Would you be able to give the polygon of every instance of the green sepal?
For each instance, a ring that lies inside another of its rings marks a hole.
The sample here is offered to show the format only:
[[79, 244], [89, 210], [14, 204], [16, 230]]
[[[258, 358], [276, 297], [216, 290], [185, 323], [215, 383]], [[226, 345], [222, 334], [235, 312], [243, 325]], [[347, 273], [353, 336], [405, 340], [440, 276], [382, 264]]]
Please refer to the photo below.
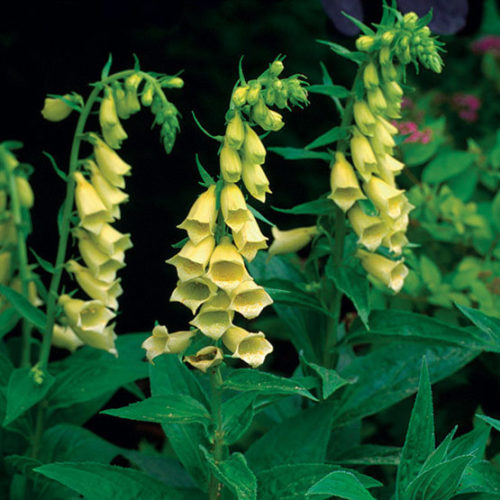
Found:
[[107, 61], [104, 66], [101, 73], [101, 80], [104, 80], [108, 78], [110, 70], [112, 63], [112, 54], [110, 53], [108, 57]]

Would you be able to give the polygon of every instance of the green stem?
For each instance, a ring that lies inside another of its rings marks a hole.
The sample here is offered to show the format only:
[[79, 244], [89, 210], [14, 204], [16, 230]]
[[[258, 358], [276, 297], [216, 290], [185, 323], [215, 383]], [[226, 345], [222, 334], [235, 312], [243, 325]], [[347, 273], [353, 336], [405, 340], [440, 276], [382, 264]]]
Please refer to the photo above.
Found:
[[[213, 456], [216, 464], [223, 460], [225, 452], [224, 440], [224, 436], [222, 428], [221, 395], [222, 377], [218, 366], [210, 371], [211, 401], [212, 420], [214, 429], [213, 434]], [[214, 474], [211, 474], [209, 484], [209, 500], [216, 500], [220, 498], [222, 485], [217, 479]]]
[[[26, 229], [27, 225], [24, 219], [18, 192], [15, 173], [8, 167], [5, 169], [9, 186], [11, 202], [11, 208], [16, 231], [18, 236], [16, 244], [18, 265], [21, 282], [21, 294], [29, 301], [29, 283], [31, 279], [31, 274], [28, 265], [28, 260], [26, 240], [27, 236]], [[20, 364], [23, 368], [31, 365], [31, 335], [32, 327], [29, 321], [23, 318], [22, 325], [22, 347]]]

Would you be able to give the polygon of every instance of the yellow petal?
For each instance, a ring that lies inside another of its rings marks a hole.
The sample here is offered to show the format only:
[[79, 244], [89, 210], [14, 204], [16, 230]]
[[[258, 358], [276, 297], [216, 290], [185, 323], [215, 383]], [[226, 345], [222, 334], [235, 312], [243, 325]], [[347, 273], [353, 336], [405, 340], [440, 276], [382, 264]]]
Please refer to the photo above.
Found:
[[260, 315], [261, 311], [267, 306], [274, 302], [264, 289], [264, 288], [258, 285], [252, 280], [247, 280], [242, 283], [232, 291], [230, 309], [234, 310], [242, 315], [247, 319], [252, 319]]
[[266, 340], [263, 332], [253, 333], [249, 332], [242, 328], [238, 327], [232, 327], [223, 335], [223, 341], [227, 348], [233, 352], [233, 357], [241, 359], [254, 368], [261, 365], [267, 355], [273, 351], [273, 348], [269, 341]]
[[232, 183], [224, 184], [221, 194], [220, 203], [225, 223], [234, 231], [239, 231], [242, 227], [250, 218], [250, 213], [247, 207], [245, 200], [241, 191], [237, 185]]
[[235, 243], [239, 253], [249, 261], [253, 260], [257, 254], [258, 250], [267, 248], [267, 242], [268, 238], [263, 235], [257, 222], [254, 216], [249, 212], [250, 218], [243, 225], [239, 231], [233, 232], [234, 243]]
[[198, 277], [187, 281], [178, 281], [169, 301], [180, 302], [191, 310], [194, 315], [199, 306], [207, 301], [216, 294], [217, 286], [209, 280], [202, 277]]
[[179, 279], [185, 281], [202, 276], [213, 252], [215, 244], [215, 240], [212, 236], [208, 236], [195, 245], [190, 239], [175, 256], [167, 260], [166, 262], [176, 267]]
[[301, 227], [289, 230], [285, 230], [283, 231], [274, 226], [272, 232], [274, 239], [269, 250], [269, 255], [277, 255], [297, 252], [309, 243], [317, 232], [316, 226]]
[[345, 212], [351, 208], [357, 200], [366, 198], [366, 197], [361, 190], [353, 168], [341, 152], [336, 152], [336, 160], [331, 170], [330, 180], [330, 184], [332, 192], [328, 197], [331, 199]]
[[194, 355], [190, 356], [184, 356], [184, 361], [188, 363], [192, 366], [200, 370], [205, 373], [209, 368], [213, 368], [222, 363], [223, 359], [223, 354], [221, 349], [214, 346], [208, 346], [201, 349]]

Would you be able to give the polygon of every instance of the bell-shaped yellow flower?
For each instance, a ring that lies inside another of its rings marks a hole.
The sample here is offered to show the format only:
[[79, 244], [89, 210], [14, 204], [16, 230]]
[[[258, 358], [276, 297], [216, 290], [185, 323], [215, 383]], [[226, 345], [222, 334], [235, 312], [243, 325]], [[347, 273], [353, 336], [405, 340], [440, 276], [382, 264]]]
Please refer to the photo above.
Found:
[[362, 133], [367, 136], [372, 136], [374, 132], [376, 120], [367, 104], [364, 100], [356, 100], [353, 106], [353, 113], [355, 122], [357, 126]]
[[102, 330], [103, 331], [90, 329], [86, 330], [76, 327], [71, 327], [84, 344], [94, 348], [104, 350], [118, 357], [118, 353], [115, 347], [115, 343], [116, 335], [114, 329], [114, 324], [107, 326]]
[[234, 231], [239, 231], [246, 221], [250, 220], [250, 212], [247, 207], [245, 200], [241, 191], [237, 185], [233, 183], [225, 184], [221, 192], [220, 200], [221, 208], [225, 223]]
[[365, 199], [366, 197], [361, 190], [354, 170], [350, 163], [346, 160], [343, 153], [337, 152], [335, 155], [335, 162], [331, 169], [330, 180], [331, 194], [327, 197], [331, 199], [345, 212], [351, 208], [357, 200]]
[[241, 282], [250, 278], [245, 266], [243, 259], [235, 246], [231, 242], [227, 236], [222, 238], [220, 242], [215, 248], [211, 256], [207, 276], [212, 282], [225, 291], [230, 291], [237, 287]]
[[226, 128], [225, 139], [226, 144], [231, 148], [235, 150], [239, 150], [242, 146], [245, 138], [245, 131], [244, 124], [239, 111], [235, 110], [234, 112], [234, 116], [230, 119]]
[[121, 146], [121, 142], [128, 137], [119, 120], [112, 91], [110, 87], [105, 87], [104, 92], [104, 96], [101, 101], [99, 115], [99, 120], [103, 136], [106, 143], [113, 149], [119, 149]]
[[84, 301], [79, 299], [72, 298], [68, 295], [61, 295], [58, 302], [63, 306], [64, 312], [69, 324], [78, 335], [80, 331], [90, 331], [103, 332], [109, 320], [115, 317], [115, 313], [110, 310], [101, 302], [97, 300]]
[[393, 261], [380, 255], [368, 252], [358, 248], [356, 255], [361, 261], [363, 267], [368, 273], [379, 280], [395, 292], [398, 293], [404, 285], [404, 280], [408, 273], [408, 269], [403, 263], [403, 259], [397, 261]]
[[374, 176], [372, 176], [370, 180], [364, 184], [364, 189], [366, 194], [377, 208], [384, 214], [388, 215], [390, 218], [395, 219], [402, 215], [403, 207], [407, 200], [403, 193], [405, 192], [388, 184], [381, 179]]
[[264, 130], [275, 131], [279, 131], [284, 125], [283, 119], [281, 114], [273, 110], [269, 110], [265, 120], [259, 124]]
[[373, 113], [377, 115], [383, 113], [387, 107], [387, 103], [383, 93], [379, 86], [375, 88], [369, 89], [367, 91], [367, 97], [368, 105], [370, 109]]
[[386, 225], [380, 217], [366, 215], [359, 205], [355, 205], [348, 213], [348, 217], [358, 238], [358, 244], [365, 246], [368, 250], [373, 251], [377, 249], [381, 244], [383, 239], [387, 233], [387, 229]]
[[249, 212], [249, 218], [243, 225], [239, 231], [233, 233], [234, 242], [240, 254], [249, 261], [253, 260], [257, 254], [258, 250], [267, 248], [267, 242], [268, 238], [263, 235], [255, 218], [251, 212]]
[[369, 62], [365, 67], [363, 73], [363, 82], [366, 89], [373, 89], [379, 86], [379, 80], [377, 68], [373, 62]]
[[378, 114], [377, 119], [380, 123], [382, 123], [389, 133], [393, 136], [398, 134], [399, 132], [398, 128], [396, 127], [390, 122], [380, 115], [379, 116]]
[[34, 194], [32, 189], [27, 179], [23, 176], [17, 175], [15, 177], [16, 187], [18, 194], [20, 204], [28, 209], [32, 207], [34, 203]]
[[109, 283], [115, 280], [117, 271], [125, 266], [123, 251], [118, 251], [114, 254], [109, 255], [101, 250], [96, 244], [88, 232], [84, 230], [77, 228], [74, 233], [78, 240], [78, 245], [81, 256], [93, 275], [99, 280]]
[[169, 333], [166, 327], [162, 325], [158, 325], [153, 328], [152, 335], [142, 343], [141, 347], [146, 350], [146, 356], [149, 362], [153, 363], [154, 358], [164, 353], [175, 354], [182, 352], [190, 345], [191, 339], [196, 332], [194, 331], [180, 331], [172, 333]]
[[395, 81], [388, 81], [383, 84], [382, 88], [387, 101], [391, 102], [392, 101], [399, 101], [403, 96], [403, 91], [399, 84]]
[[99, 234], [105, 223], [112, 221], [113, 217], [106, 207], [94, 188], [84, 177], [80, 172], [75, 172], [74, 177], [76, 182], [75, 195], [75, 200], [80, 221], [82, 227], [95, 234]]
[[259, 164], [255, 164], [244, 161], [242, 167], [242, 176], [245, 187], [252, 196], [263, 203], [265, 202], [266, 193], [271, 193], [269, 186], [269, 181], [262, 168]]
[[355, 126], [353, 129], [353, 136], [350, 142], [352, 159], [355, 167], [361, 176], [365, 181], [369, 180], [377, 165], [377, 161], [371, 146], [367, 138], [363, 135], [360, 132]]
[[258, 285], [252, 280], [248, 280], [241, 283], [231, 292], [231, 302], [229, 308], [243, 315], [247, 319], [252, 319], [260, 315], [261, 311], [267, 306], [273, 303], [273, 301], [264, 288]]
[[301, 227], [289, 230], [279, 230], [275, 225], [272, 229], [272, 234], [274, 239], [270, 247], [268, 252], [270, 256], [297, 252], [307, 245], [317, 233], [317, 227], [315, 226]]
[[0, 253], [0, 284], [5, 285], [10, 281], [13, 271], [12, 259], [12, 255], [9, 250], [5, 250]]
[[102, 174], [112, 185], [121, 188], [125, 187], [124, 175], [130, 175], [131, 166], [122, 160], [116, 152], [94, 134], [90, 134], [90, 139], [94, 146], [94, 153], [97, 163]]
[[273, 351], [273, 345], [267, 340], [262, 332], [254, 333], [249, 332], [242, 328], [234, 326], [229, 329], [223, 336], [223, 343], [233, 354], [232, 358], [238, 358], [243, 360], [253, 368], [260, 366], [264, 361], [266, 356]]
[[185, 220], [176, 227], [187, 231], [189, 238], [195, 245], [208, 236], [213, 236], [217, 216], [216, 205], [215, 185], [211, 185], [207, 190], [200, 195], [192, 206]]
[[225, 181], [230, 183], [239, 181], [241, 177], [242, 169], [241, 159], [239, 154], [237, 150], [233, 149], [226, 144], [222, 148], [220, 152], [220, 168], [222, 176]]
[[55, 324], [53, 329], [53, 333], [51, 343], [56, 347], [69, 350], [70, 352], [74, 352], [80, 346], [84, 345], [83, 341], [81, 340], [69, 326], [63, 326]]
[[408, 245], [408, 240], [406, 236], [406, 231], [395, 231], [393, 230], [387, 234], [384, 238], [382, 242], [384, 246], [388, 247], [390, 251], [397, 255], [401, 254], [404, 246]]
[[266, 155], [266, 150], [261, 140], [256, 132], [252, 128], [248, 123], [245, 123], [245, 137], [243, 145], [243, 154], [246, 162], [252, 164], [256, 164], [260, 165], [264, 163]]
[[220, 338], [227, 329], [232, 326], [232, 321], [234, 317], [234, 311], [229, 309], [230, 303], [229, 295], [223, 290], [219, 290], [215, 296], [201, 306], [197, 316], [189, 323], [199, 329], [203, 334], [216, 340]]
[[213, 368], [217, 366], [222, 363], [223, 359], [223, 353], [221, 349], [217, 347], [213, 346], [208, 346], [201, 349], [194, 355], [184, 357], [184, 361], [188, 363], [192, 366], [206, 373], [208, 369]]
[[206, 302], [216, 294], [217, 286], [209, 280], [203, 277], [199, 277], [186, 281], [178, 281], [169, 301], [180, 302], [191, 310], [194, 315], [200, 305]]
[[119, 219], [120, 217], [120, 205], [128, 201], [129, 195], [110, 183], [101, 173], [95, 162], [91, 160], [87, 160], [85, 163], [85, 167], [91, 174], [91, 183], [95, 189], [104, 204], [114, 218]]
[[374, 131], [374, 135], [370, 139], [371, 146], [376, 155], [392, 154], [395, 142], [392, 136], [379, 118], [377, 118]]
[[122, 234], [109, 224], [104, 224], [98, 235], [90, 234], [91, 239], [98, 247], [102, 251], [108, 255], [111, 256], [119, 255], [120, 253], [125, 251], [133, 246], [130, 238], [130, 234]]
[[125, 97], [126, 101], [126, 107], [129, 114], [133, 114], [139, 111], [141, 107], [139, 102], [137, 93], [138, 87], [142, 80], [142, 76], [138, 74], [133, 74], [128, 77], [125, 81], [125, 85], [126, 95]]
[[185, 281], [202, 276], [213, 252], [215, 245], [215, 240], [213, 236], [208, 236], [196, 244], [189, 240], [176, 255], [166, 261], [168, 263], [172, 265], [176, 268], [178, 276], [181, 281]]
[[388, 154], [384, 154], [380, 155], [377, 155], [377, 167], [376, 171], [379, 177], [391, 186], [395, 186], [395, 176], [399, 174], [404, 167], [404, 164], [396, 159], [392, 156]]
[[[72, 107], [65, 102], [60, 99], [56, 98], [45, 98], [44, 106], [41, 112], [42, 115], [46, 120], [54, 122], [58, 122], [63, 120], [69, 116], [73, 109]], [[71, 99], [72, 96], [68, 95], [65, 95], [64, 98]]]
[[110, 283], [97, 279], [88, 268], [82, 266], [73, 260], [67, 262], [66, 267], [68, 271], [74, 274], [76, 280], [82, 289], [88, 295], [93, 299], [101, 301], [105, 306], [111, 309], [116, 310], [118, 306], [117, 298], [123, 293], [123, 291], [120, 285], [120, 280], [116, 280]]

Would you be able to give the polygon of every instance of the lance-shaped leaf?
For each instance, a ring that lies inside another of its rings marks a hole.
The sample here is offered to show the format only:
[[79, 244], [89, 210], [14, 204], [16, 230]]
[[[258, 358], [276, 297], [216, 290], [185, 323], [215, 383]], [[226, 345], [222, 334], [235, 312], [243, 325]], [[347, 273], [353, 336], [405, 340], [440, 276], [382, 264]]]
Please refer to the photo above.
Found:
[[46, 325], [46, 318], [45, 314], [30, 303], [25, 297], [6, 285], [0, 285], [0, 294], [4, 295], [7, 300], [8, 300], [21, 316], [25, 318], [41, 331], [43, 331]]
[[350, 383], [349, 381], [344, 379], [333, 369], [329, 369], [314, 363], [307, 361], [302, 355], [301, 362], [304, 363], [311, 370], [320, 381], [322, 394], [322, 398], [326, 399], [343, 386]]
[[356, 477], [354, 474], [344, 471], [336, 471], [329, 474], [314, 485], [307, 491], [307, 496], [315, 497], [319, 494], [322, 498], [326, 495], [333, 496], [349, 500], [374, 500], [374, 498]]
[[481, 330], [486, 334], [493, 344], [499, 345], [498, 349], [500, 352], [500, 319], [489, 316], [475, 309], [456, 304], [457, 308], [471, 321]]
[[285, 209], [279, 208], [272, 206], [273, 209], [279, 212], [295, 215], [325, 215], [332, 214], [334, 210], [334, 206], [331, 200], [327, 198], [322, 198], [297, 205], [289, 209]]
[[226, 444], [230, 445], [237, 441], [248, 429], [252, 422], [254, 415], [254, 404], [257, 394], [244, 392], [232, 397], [222, 403], [222, 427], [224, 435], [224, 440]]
[[483, 415], [478, 415], [476, 416], [486, 422], [498, 431], [500, 432], [500, 420], [490, 417]]
[[[317, 152], [299, 148], [287, 147], [269, 147], [268, 150], [273, 152], [281, 156], [287, 160], [317, 159], [323, 160], [327, 162], [330, 162], [332, 158], [331, 154], [324, 152]], [[310, 88], [308, 86], [308, 91]]]
[[343, 139], [347, 138], [349, 133], [348, 128], [338, 126], [331, 129], [320, 136], [307, 145], [306, 145], [305, 149], [313, 149], [327, 145], [337, 141]]

